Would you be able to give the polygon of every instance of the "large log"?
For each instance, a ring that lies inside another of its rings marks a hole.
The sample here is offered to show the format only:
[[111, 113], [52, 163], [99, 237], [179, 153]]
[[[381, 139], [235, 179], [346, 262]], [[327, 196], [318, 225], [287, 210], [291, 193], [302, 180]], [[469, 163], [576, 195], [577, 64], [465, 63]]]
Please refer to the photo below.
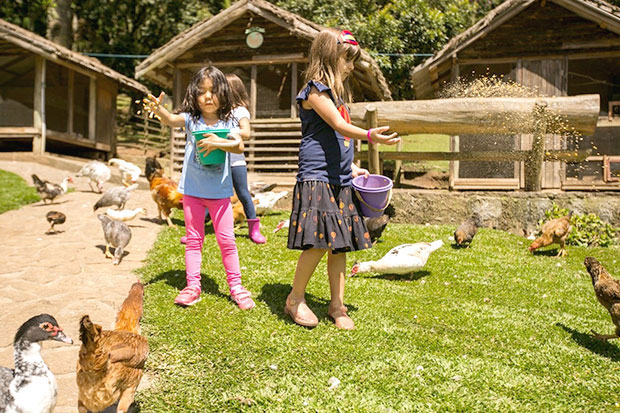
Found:
[[457, 135], [464, 134], [481, 134], [534, 133], [536, 129], [533, 113], [536, 103], [546, 104], [548, 126], [547, 133], [564, 133], [564, 129], [573, 130], [584, 135], [594, 134], [600, 108], [599, 94], [564, 97], [510, 98], [466, 98], [400, 101], [363, 102], [351, 104], [352, 123], [365, 128], [367, 107], [374, 106], [378, 111], [378, 125], [389, 125], [392, 130], [402, 135], [420, 133]]

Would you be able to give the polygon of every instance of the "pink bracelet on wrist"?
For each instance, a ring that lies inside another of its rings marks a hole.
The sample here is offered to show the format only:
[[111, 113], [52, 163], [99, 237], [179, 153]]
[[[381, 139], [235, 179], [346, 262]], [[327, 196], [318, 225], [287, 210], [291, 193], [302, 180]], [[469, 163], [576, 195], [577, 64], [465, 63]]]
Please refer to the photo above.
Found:
[[371, 134], [372, 128], [371, 128], [369, 129], [368, 129], [367, 133], [367, 137], [368, 141], [370, 144], [374, 144], [373, 140], [371, 138]]

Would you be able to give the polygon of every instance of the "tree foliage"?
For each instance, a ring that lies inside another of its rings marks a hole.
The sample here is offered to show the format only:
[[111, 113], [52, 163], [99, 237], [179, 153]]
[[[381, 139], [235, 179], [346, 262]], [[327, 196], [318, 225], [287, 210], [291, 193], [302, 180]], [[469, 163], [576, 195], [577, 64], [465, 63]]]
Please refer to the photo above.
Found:
[[[355, 34], [362, 46], [376, 58], [391, 88], [394, 99], [409, 99], [413, 97], [409, 75], [411, 68], [421, 63], [444, 46], [448, 40], [466, 29], [499, 4], [502, 0], [270, 0], [281, 7], [324, 26], [347, 28]], [[231, 5], [231, 0], [73, 0], [72, 9], [77, 19], [77, 30], [74, 36], [73, 48], [77, 51], [127, 55], [148, 55], [183, 30]], [[19, 25], [43, 36], [46, 32], [46, 18], [49, 8], [54, 6], [54, 0], [0, 0], [0, 17]], [[100, 58], [105, 64], [132, 78], [140, 59]], [[620, 0], [610, 0], [612, 4], [620, 6]]]

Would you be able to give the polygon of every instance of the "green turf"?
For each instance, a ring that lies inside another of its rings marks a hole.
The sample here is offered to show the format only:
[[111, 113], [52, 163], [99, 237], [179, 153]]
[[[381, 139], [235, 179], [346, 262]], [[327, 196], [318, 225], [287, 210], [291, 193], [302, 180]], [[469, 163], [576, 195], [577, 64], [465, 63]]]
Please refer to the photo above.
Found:
[[[402, 151], [413, 152], [450, 152], [450, 136], [446, 135], [424, 134], [417, 134], [415, 135], [406, 135], [402, 137], [403, 142]], [[437, 170], [447, 172], [449, 168], [449, 161], [406, 161], [405, 164], [409, 170], [418, 170], [422, 171]], [[380, 152], [388, 152], [397, 151], [397, 145], [387, 146], [389, 145], [379, 145]], [[364, 142], [362, 146], [362, 150], [367, 150], [367, 146]]]
[[0, 170], [0, 213], [3, 213], [7, 211], [17, 209], [24, 205], [30, 204], [41, 200], [35, 188], [31, 186], [23, 179], [18, 175], [4, 170]]
[[[184, 247], [178, 243], [183, 228], [164, 229], [139, 273], [147, 284], [143, 328], [152, 349], [146, 367], [153, 380], [151, 387], [136, 396], [142, 412], [262, 411], [267, 412], [532, 412], [615, 411], [618, 402], [619, 342], [601, 343], [589, 336], [590, 329], [609, 334], [614, 328], [605, 309], [597, 302], [582, 259], [588, 254], [596, 257], [620, 278], [620, 247], [596, 248], [568, 247], [568, 258], [554, 259], [555, 246], [533, 255], [526, 250], [530, 240], [491, 229], [481, 229], [469, 249], [454, 249], [448, 240], [455, 227], [393, 224], [384, 232], [384, 241], [372, 249], [348, 254], [348, 269], [355, 260], [377, 259], [397, 244], [442, 239], [447, 244], [433, 254], [424, 269], [406, 277], [372, 274], [347, 279], [345, 299], [357, 329], [351, 332], [340, 331], [326, 318], [329, 293], [325, 261], [320, 263], [307, 289], [307, 300], [321, 321], [312, 331], [293, 324], [283, 312], [299, 252], [286, 249], [286, 230], [274, 235], [270, 231], [288, 214], [275, 214], [263, 218], [263, 231], [269, 242], [261, 247], [250, 243], [245, 226], [236, 231], [244, 284], [254, 293], [257, 308], [242, 313], [229, 298], [219, 251], [210, 225], [204, 248], [202, 301], [191, 309], [173, 306], [174, 297], [184, 285]], [[340, 385], [330, 391], [329, 378], [340, 379]]]

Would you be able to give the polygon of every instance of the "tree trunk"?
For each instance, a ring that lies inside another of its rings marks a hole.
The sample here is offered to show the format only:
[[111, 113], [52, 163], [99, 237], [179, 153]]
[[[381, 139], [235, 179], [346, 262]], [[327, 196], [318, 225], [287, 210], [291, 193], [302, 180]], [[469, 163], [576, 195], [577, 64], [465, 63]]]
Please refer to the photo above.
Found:
[[72, 0], [56, 0], [56, 6], [49, 9], [48, 15], [47, 34], [48, 39], [56, 43], [71, 49], [73, 33], [72, 28], [72, 20], [73, 14], [71, 8]]

